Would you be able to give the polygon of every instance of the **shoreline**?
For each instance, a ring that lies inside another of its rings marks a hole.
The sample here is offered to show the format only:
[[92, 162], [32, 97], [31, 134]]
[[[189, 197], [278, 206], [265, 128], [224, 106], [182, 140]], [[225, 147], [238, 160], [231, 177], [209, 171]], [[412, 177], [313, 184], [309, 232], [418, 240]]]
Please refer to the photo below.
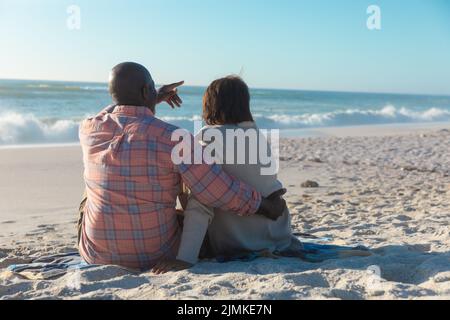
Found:
[[[423, 133], [432, 131], [445, 129], [450, 130], [450, 122], [434, 122], [432, 123], [422, 123], [388, 124], [366, 125], [345, 126], [325, 127], [310, 128], [290, 129], [280, 129], [280, 138], [285, 139], [325, 137], [364, 137], [379, 136], [402, 135], [408, 134]], [[26, 144], [0, 145], [0, 150], [17, 149], [59, 148], [74, 147], [78, 147], [80, 146], [79, 142], [69, 142], [67, 143], [48, 143]]]
[[450, 130], [450, 122], [437, 122], [433, 123], [421, 123], [389, 124], [367, 125], [344, 126], [336, 127], [328, 127], [305, 129], [286, 129], [281, 135], [282, 138], [300, 138], [323, 137], [366, 137], [400, 135], [405, 135], [428, 132], [445, 129]]

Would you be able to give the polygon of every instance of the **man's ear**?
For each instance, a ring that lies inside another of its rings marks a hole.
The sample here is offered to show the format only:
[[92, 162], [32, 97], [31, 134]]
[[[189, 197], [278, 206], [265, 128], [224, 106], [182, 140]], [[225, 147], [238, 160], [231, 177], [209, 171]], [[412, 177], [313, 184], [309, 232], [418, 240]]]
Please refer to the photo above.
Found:
[[142, 97], [144, 101], [147, 101], [149, 98], [150, 94], [148, 86], [144, 86], [141, 91]]

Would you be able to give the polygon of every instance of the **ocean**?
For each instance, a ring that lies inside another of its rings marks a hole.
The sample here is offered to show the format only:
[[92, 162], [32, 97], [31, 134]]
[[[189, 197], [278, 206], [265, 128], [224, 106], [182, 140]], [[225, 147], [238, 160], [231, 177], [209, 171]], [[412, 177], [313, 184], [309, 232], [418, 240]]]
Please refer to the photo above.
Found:
[[[331, 127], [390, 124], [418, 124], [450, 121], [450, 96], [386, 94], [289, 90], [251, 89], [252, 111], [259, 128], [281, 129], [281, 133], [291, 134], [297, 130]], [[57, 144], [76, 143], [78, 139], [78, 125], [81, 120], [96, 113], [111, 103], [106, 84], [102, 83], [8, 80], [0, 80], [0, 146], [6, 146], [30, 144]], [[193, 121], [201, 119], [202, 98], [205, 88], [185, 86], [180, 89], [180, 95], [184, 102], [182, 108], [173, 110], [167, 105], [157, 106], [157, 117], [193, 132]]]

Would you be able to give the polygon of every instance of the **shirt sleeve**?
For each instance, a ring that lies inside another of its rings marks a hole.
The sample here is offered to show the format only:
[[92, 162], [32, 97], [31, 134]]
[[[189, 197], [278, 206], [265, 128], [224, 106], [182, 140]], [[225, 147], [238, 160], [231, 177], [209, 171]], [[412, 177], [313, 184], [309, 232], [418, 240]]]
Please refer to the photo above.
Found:
[[[226, 211], [231, 211], [243, 216], [253, 215], [259, 208], [261, 201], [261, 194], [256, 189], [249, 185], [232, 177], [225, 172], [220, 165], [214, 164], [210, 165], [205, 163], [197, 164], [193, 164], [181, 163], [176, 166], [181, 176], [183, 181], [190, 189], [193, 195], [203, 204], [215, 208], [219, 208]], [[199, 143], [192, 136], [193, 143]], [[191, 159], [195, 159], [192, 151]]]
[[110, 105], [106, 107], [101, 111], [100, 112], [97, 116], [97, 117], [106, 115], [107, 114], [112, 113], [114, 110], [116, 106], [117, 105]]

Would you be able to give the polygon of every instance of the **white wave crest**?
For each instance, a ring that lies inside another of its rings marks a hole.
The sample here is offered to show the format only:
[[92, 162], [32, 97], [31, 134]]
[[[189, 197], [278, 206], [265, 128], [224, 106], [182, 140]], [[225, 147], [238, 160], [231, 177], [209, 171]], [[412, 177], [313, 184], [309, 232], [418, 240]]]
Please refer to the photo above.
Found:
[[61, 120], [51, 123], [46, 123], [32, 115], [24, 115], [16, 113], [8, 113], [0, 115], [0, 145], [28, 144], [41, 143], [66, 143], [78, 141], [78, 129], [79, 125], [76, 121], [70, 120]]
[[266, 125], [271, 126], [279, 125], [283, 128], [298, 128], [320, 126], [340, 126], [385, 124], [404, 123], [435, 122], [450, 121], [450, 111], [436, 108], [432, 108], [424, 111], [415, 111], [404, 108], [398, 109], [390, 105], [378, 110], [369, 110], [349, 109], [341, 111], [317, 114], [289, 115], [274, 115], [267, 117], [261, 115], [257, 118], [262, 126]]
[[[289, 115], [277, 114], [268, 116], [263, 114], [255, 114], [255, 119], [259, 127], [270, 129], [294, 129], [318, 127], [386, 124], [432, 122], [439, 122], [450, 121], [450, 110], [432, 108], [421, 111], [417, 111], [404, 108], [398, 108], [390, 105], [378, 110], [368, 110], [350, 109], [326, 113], [317, 113], [297, 115]], [[79, 121], [63, 119], [54, 121], [44, 121], [34, 116], [11, 112], [9, 113], [0, 113], [0, 145], [40, 144], [63, 143], [73, 143], [78, 141], [78, 133]], [[193, 121], [200, 121], [201, 117], [197, 114], [187, 116], [161, 116], [162, 120], [193, 131]]]
[[202, 120], [201, 116], [197, 115], [193, 115], [195, 116], [181, 116], [177, 117], [171, 116], [164, 116], [160, 117], [161, 120], [169, 122], [184, 121], [200, 121]]

